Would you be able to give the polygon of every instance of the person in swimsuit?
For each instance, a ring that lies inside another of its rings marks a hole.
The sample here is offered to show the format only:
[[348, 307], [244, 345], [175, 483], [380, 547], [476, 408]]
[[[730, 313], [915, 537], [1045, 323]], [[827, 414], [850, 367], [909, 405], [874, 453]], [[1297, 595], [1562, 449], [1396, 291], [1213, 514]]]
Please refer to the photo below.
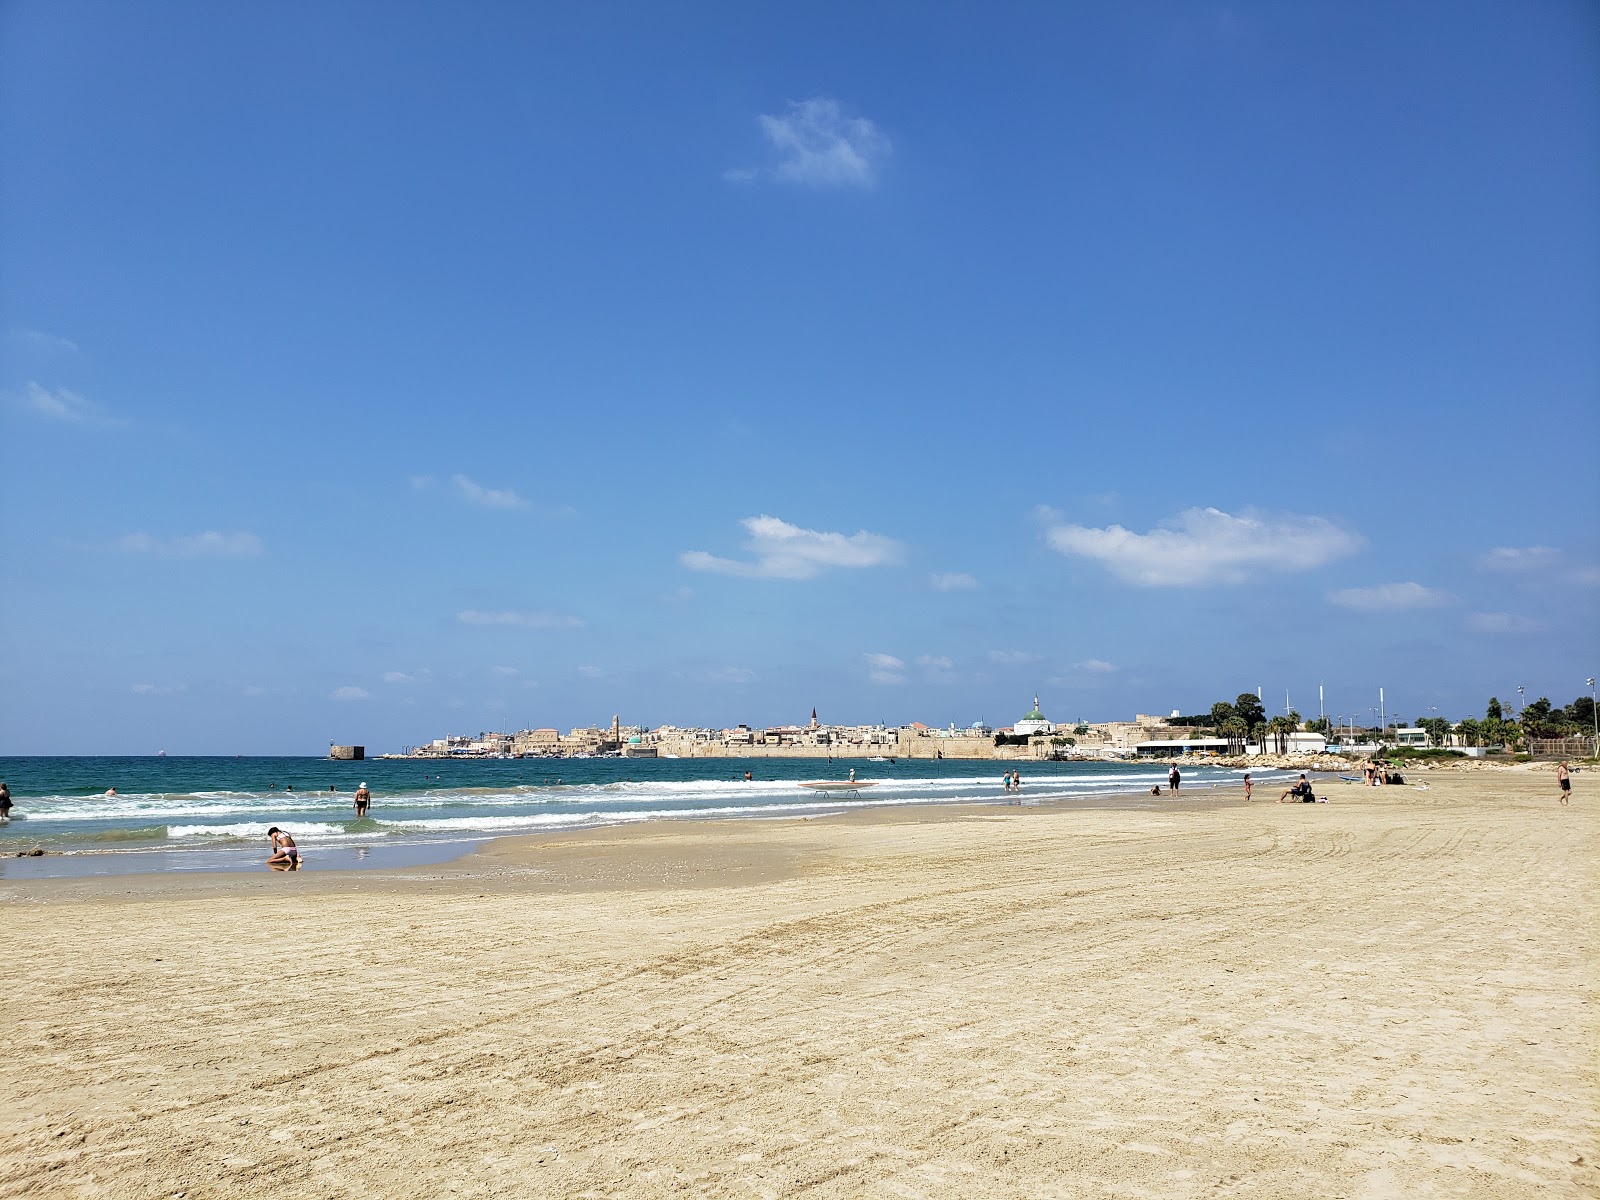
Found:
[[1253, 785], [1250, 773], [1246, 773], [1243, 778], [1244, 791], [1247, 804], [1251, 799]]
[[362, 782], [354, 794], [355, 814], [358, 820], [366, 816], [371, 802], [371, 794], [366, 783]]
[[1169, 771], [1169, 792], [1175, 793], [1179, 791], [1181, 779], [1180, 771], [1178, 767], [1175, 763]]
[[271, 827], [268, 832], [271, 843], [271, 853], [266, 864], [277, 869], [298, 870], [301, 860], [297, 846], [291, 835], [277, 827]]
[[1298, 782], [1281, 794], [1277, 802], [1282, 803], [1291, 795], [1302, 801], [1309, 801], [1312, 797], [1312, 788], [1304, 773], [1300, 773]]
[[8, 784], [0, 781], [0, 821], [9, 821], [11, 810], [13, 806], [11, 795]]
[[1560, 790], [1559, 802], [1563, 806], [1570, 806], [1571, 787], [1570, 780], [1570, 771], [1566, 762], [1562, 761], [1557, 766], [1556, 775]]

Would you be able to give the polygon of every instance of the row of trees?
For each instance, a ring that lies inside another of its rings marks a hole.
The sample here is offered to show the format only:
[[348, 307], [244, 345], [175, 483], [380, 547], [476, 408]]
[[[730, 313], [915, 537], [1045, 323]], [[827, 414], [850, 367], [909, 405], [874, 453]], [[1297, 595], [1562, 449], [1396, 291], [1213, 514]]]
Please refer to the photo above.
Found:
[[[1474, 746], [1519, 745], [1527, 738], [1548, 739], [1577, 736], [1594, 733], [1595, 706], [1592, 697], [1580, 696], [1563, 708], [1555, 708], [1547, 697], [1528, 704], [1516, 718], [1508, 718], [1499, 699], [1491, 696], [1483, 719], [1467, 718], [1455, 724], [1442, 717], [1417, 718], [1415, 726], [1426, 731], [1430, 746], [1445, 746], [1454, 732], [1461, 741]], [[1260, 698], [1249, 692], [1240, 694], [1233, 702], [1217, 701], [1208, 713], [1169, 718], [1168, 724], [1208, 732], [1241, 744], [1248, 741], [1264, 744], [1271, 738], [1278, 754], [1286, 751], [1289, 734], [1301, 729], [1333, 736], [1332, 722], [1325, 717], [1304, 721], [1296, 711], [1267, 719]]]

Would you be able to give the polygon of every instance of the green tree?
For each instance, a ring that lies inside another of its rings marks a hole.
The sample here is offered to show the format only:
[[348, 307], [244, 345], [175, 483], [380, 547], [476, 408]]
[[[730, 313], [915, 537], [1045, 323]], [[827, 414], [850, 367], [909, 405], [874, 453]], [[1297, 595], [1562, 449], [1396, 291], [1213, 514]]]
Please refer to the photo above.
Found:
[[1482, 727], [1478, 721], [1470, 717], [1462, 720], [1455, 728], [1455, 732], [1460, 736], [1462, 743], [1475, 746], [1481, 745]]
[[1236, 699], [1233, 706], [1237, 715], [1252, 729], [1257, 725], [1265, 721], [1266, 715], [1260, 700], [1252, 693], [1247, 692], [1239, 695]]
[[1305, 728], [1307, 732], [1320, 733], [1326, 736], [1330, 734], [1332, 729], [1330, 718], [1320, 717], [1305, 721]]
[[1505, 719], [1500, 701], [1495, 697], [1491, 697], [1488, 702], [1486, 713], [1486, 719], [1492, 721], [1499, 721]]
[[1551, 719], [1551, 703], [1547, 697], [1541, 697], [1525, 707], [1519, 717], [1525, 736], [1532, 738], [1543, 738], [1559, 736], [1560, 730], [1558, 724]]
[[1240, 717], [1234, 715], [1223, 722], [1219, 728], [1219, 734], [1230, 741], [1230, 752], [1237, 753], [1241, 751], [1234, 748], [1235, 744], [1242, 749], [1242, 745], [1249, 733], [1249, 728]]
[[1238, 715], [1234, 706], [1225, 701], [1218, 701], [1211, 706], [1211, 726], [1220, 731], [1227, 722]]

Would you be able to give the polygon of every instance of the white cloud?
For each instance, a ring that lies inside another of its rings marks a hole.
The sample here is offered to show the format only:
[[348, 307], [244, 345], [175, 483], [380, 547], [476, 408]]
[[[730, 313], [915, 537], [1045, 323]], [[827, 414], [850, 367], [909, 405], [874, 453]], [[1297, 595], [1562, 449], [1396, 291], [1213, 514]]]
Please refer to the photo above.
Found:
[[835, 100], [820, 97], [798, 102], [789, 102], [783, 115], [760, 115], [761, 131], [779, 158], [770, 168], [734, 168], [723, 175], [732, 182], [751, 182], [764, 179], [800, 184], [816, 188], [845, 187], [871, 188], [875, 184], [880, 164], [892, 154], [892, 143], [870, 119], [846, 117]]
[[578, 673], [585, 678], [594, 679], [604, 678], [606, 674], [605, 670], [597, 666], [589, 665], [580, 665], [578, 668]]
[[1472, 632], [1496, 635], [1514, 635], [1538, 633], [1544, 629], [1543, 624], [1527, 617], [1501, 612], [1467, 614], [1464, 623], [1465, 628]]
[[6, 331], [7, 340], [29, 348], [53, 353], [76, 354], [79, 350], [78, 344], [67, 338], [29, 328], [13, 328]]
[[943, 592], [963, 590], [972, 590], [980, 587], [979, 581], [970, 574], [962, 572], [936, 573], [930, 575], [930, 585], [936, 590]]
[[1191, 508], [1146, 534], [1134, 533], [1116, 524], [1102, 529], [1062, 523], [1046, 531], [1046, 540], [1057, 552], [1099, 561], [1119, 580], [1133, 585], [1173, 587], [1244, 583], [1256, 572], [1309, 570], [1355, 552], [1364, 544], [1361, 538], [1320, 517], [1287, 514], [1272, 516], [1248, 511], [1237, 517], [1213, 508]]
[[117, 540], [116, 547], [127, 554], [152, 554], [165, 557], [251, 557], [260, 555], [264, 549], [261, 539], [253, 533], [245, 532], [224, 533], [216, 531], [206, 531], [201, 533], [161, 539], [142, 532], [127, 535]]
[[732, 667], [727, 667], [706, 672], [701, 677], [704, 682], [725, 685], [743, 685], [754, 681], [758, 678], [755, 672], [746, 668]]
[[1002, 665], [1026, 665], [1039, 661], [1039, 655], [1028, 651], [1012, 650], [991, 650], [986, 654], [989, 661]]
[[868, 668], [868, 678], [873, 682], [883, 684], [899, 684], [904, 682], [904, 661], [894, 656], [883, 653], [868, 653], [863, 656]]
[[92, 427], [111, 427], [126, 423], [107, 414], [101, 406], [77, 393], [65, 388], [49, 389], [31, 381], [24, 386], [22, 393], [13, 395], [13, 403], [24, 410], [54, 421]]
[[537, 628], [576, 628], [583, 625], [582, 619], [546, 611], [519, 612], [515, 611], [486, 612], [474, 610], [465, 610], [457, 613], [457, 620], [465, 625]]
[[1442, 607], [1453, 602], [1453, 597], [1415, 582], [1386, 583], [1364, 588], [1349, 588], [1332, 591], [1327, 598], [1330, 603], [1355, 610], [1372, 612], [1393, 611]]
[[946, 656], [922, 655], [916, 660], [919, 665], [934, 671], [948, 671], [954, 668], [953, 660]]
[[802, 580], [812, 578], [828, 567], [863, 568], [896, 564], [903, 560], [904, 547], [892, 538], [863, 531], [850, 535], [804, 529], [766, 514], [740, 521], [750, 536], [743, 545], [754, 561], [733, 560], [697, 550], [681, 553], [680, 562], [690, 569], [748, 578]]
[[1112, 663], [1094, 658], [1091, 658], [1075, 664], [1077, 669], [1102, 674], [1115, 672], [1118, 668]]
[[497, 665], [490, 668], [490, 673], [504, 677], [513, 677], [521, 674], [520, 670], [514, 667], [501, 665]]
[[396, 670], [385, 672], [381, 677], [383, 682], [393, 685], [412, 685], [426, 683], [431, 677], [431, 672], [425, 668], [411, 672], [404, 672]]
[[1551, 568], [1561, 560], [1562, 552], [1557, 548], [1541, 545], [1525, 547], [1499, 547], [1491, 549], [1479, 557], [1478, 564], [1484, 569], [1493, 571], [1518, 573]]
[[187, 691], [187, 685], [182, 684], [172, 685], [159, 685], [152, 683], [142, 682], [131, 685], [131, 691], [136, 694], [150, 696], [164, 696]]
[[358, 686], [343, 686], [336, 689], [331, 693], [329, 698], [336, 701], [363, 701], [370, 698], [370, 694], [364, 689]]
[[454, 474], [451, 480], [460, 495], [469, 502], [488, 508], [507, 510], [525, 509], [529, 507], [528, 502], [512, 489], [495, 489], [483, 487], [463, 474]]

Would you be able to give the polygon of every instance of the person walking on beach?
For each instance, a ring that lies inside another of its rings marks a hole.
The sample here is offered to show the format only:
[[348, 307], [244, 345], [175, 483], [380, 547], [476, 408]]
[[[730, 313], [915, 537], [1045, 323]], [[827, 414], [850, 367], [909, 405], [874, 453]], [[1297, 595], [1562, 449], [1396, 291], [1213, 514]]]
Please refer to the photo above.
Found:
[[354, 803], [356, 819], [360, 819], [366, 816], [371, 804], [371, 795], [367, 783], [362, 781], [354, 794]]
[[[1561, 761], [1556, 768], [1556, 777], [1560, 788], [1559, 801], [1562, 806], [1570, 806], [1571, 789], [1569, 768], [1567, 762]], [[9, 798], [4, 802], [9, 804]]]
[[1244, 775], [1243, 781], [1246, 803], [1250, 802], [1253, 786], [1251, 776], [1248, 772]]
[[1174, 763], [1169, 772], [1169, 792], [1175, 793], [1179, 791], [1181, 776], [1178, 766]]
[[300, 864], [300, 855], [293, 837], [278, 827], [272, 827], [267, 831], [271, 842], [271, 853], [266, 863], [270, 866], [281, 869], [296, 870]]

